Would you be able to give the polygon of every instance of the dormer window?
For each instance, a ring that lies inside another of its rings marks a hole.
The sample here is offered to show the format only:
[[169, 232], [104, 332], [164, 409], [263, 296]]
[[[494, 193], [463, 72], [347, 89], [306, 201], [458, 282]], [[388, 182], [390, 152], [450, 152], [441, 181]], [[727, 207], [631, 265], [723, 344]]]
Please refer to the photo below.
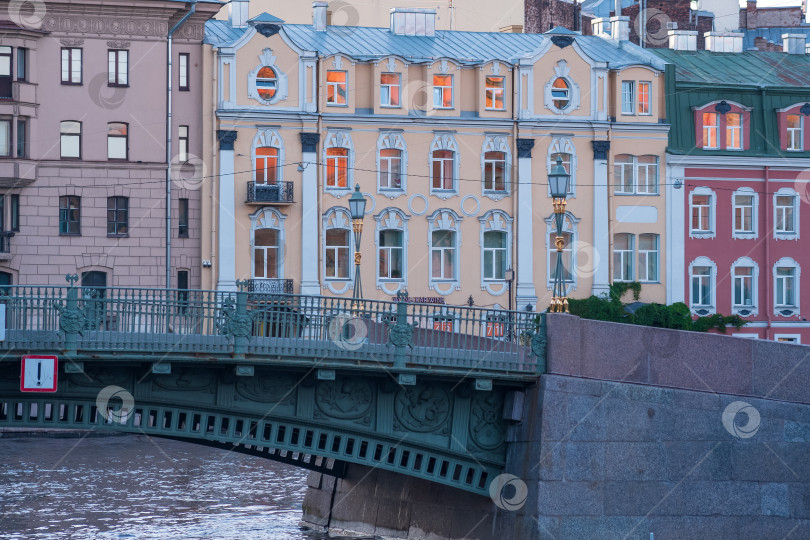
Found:
[[434, 93], [433, 105], [435, 109], [453, 109], [453, 75], [433, 75], [433, 95]]
[[487, 76], [485, 81], [486, 109], [491, 110], [505, 110], [504, 99], [504, 82], [505, 78], [501, 76]]
[[742, 148], [742, 113], [730, 113], [726, 115], [726, 149], [741, 150]]
[[725, 101], [710, 103], [695, 109], [696, 137], [696, 146], [705, 150], [722, 150], [741, 151], [748, 148], [748, 133], [750, 122], [750, 109], [739, 104]]
[[786, 116], [787, 134], [787, 150], [794, 151], [803, 151], [803, 119], [801, 115], [795, 115], [791, 114]]
[[278, 88], [278, 78], [273, 68], [266, 66], [260, 69], [256, 78], [256, 85], [259, 96], [263, 99], [269, 101], [274, 97]]
[[380, 105], [383, 107], [400, 107], [400, 101], [401, 75], [397, 73], [381, 73], [381, 84], [380, 95], [381, 101]]
[[718, 144], [719, 116], [717, 113], [703, 113], [703, 149], [715, 149], [719, 148]]
[[562, 78], [556, 78], [552, 85], [552, 97], [554, 106], [558, 109], [561, 110], [565, 109], [568, 105], [570, 101], [570, 88], [566, 80]]
[[340, 106], [347, 106], [347, 71], [339, 71], [329, 70], [327, 73], [327, 105]]

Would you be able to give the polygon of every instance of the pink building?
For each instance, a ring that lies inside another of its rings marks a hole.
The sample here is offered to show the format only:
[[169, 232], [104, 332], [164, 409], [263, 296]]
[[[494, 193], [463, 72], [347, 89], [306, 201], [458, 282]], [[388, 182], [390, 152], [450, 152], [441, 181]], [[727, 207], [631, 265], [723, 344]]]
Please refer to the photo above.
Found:
[[[65, 285], [65, 275], [77, 273], [85, 285], [164, 287], [169, 273], [172, 287], [198, 287], [200, 283], [200, 205], [203, 79], [201, 70], [203, 25], [222, 5], [211, 0], [192, 4], [168, 0], [137, 2], [66, 1], [35, 4], [32, 12], [19, 12], [12, 5], [0, 26], [0, 283]], [[172, 58], [172, 129], [166, 130], [169, 107], [167, 77], [168, 49]], [[171, 185], [171, 219], [167, 228], [167, 185]], [[167, 272], [167, 229], [170, 237], [170, 264]]]

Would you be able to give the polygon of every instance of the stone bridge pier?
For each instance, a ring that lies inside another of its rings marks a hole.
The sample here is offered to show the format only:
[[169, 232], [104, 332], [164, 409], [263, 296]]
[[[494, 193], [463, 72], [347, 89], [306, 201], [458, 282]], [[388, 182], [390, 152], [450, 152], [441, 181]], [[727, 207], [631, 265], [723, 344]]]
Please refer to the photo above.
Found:
[[350, 464], [346, 478], [337, 480], [319, 473], [310, 474], [302, 521], [315, 527], [329, 527], [333, 533], [358, 533], [386, 538], [471, 539], [757, 539], [810, 538], [810, 347], [583, 320], [565, 315], [548, 315], [548, 372], [524, 393], [522, 417], [509, 428], [505, 470], [527, 486], [525, 501], [516, 499], [514, 486], [505, 488], [498, 498], [503, 510], [491, 498], [386, 471]]

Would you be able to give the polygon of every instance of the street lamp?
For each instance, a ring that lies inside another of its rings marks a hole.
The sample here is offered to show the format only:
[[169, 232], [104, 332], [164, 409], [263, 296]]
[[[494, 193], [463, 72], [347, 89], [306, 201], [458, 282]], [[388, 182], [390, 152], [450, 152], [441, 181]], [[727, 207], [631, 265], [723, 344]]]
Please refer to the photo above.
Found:
[[557, 260], [551, 308], [551, 312], [568, 312], [568, 301], [566, 297], [566, 287], [564, 278], [563, 251], [564, 246], [563, 227], [566, 209], [566, 201], [569, 189], [570, 176], [562, 164], [562, 158], [558, 155], [555, 167], [548, 176], [554, 211], [557, 234], [555, 241], [557, 252]]
[[353, 230], [355, 237], [355, 251], [354, 255], [355, 265], [355, 276], [352, 308], [355, 309], [363, 297], [361, 287], [360, 266], [361, 260], [360, 245], [363, 226], [363, 220], [365, 213], [366, 201], [360, 190], [359, 184], [356, 184], [354, 192], [349, 200], [349, 208], [351, 217], [353, 221]]
[[507, 338], [508, 341], [511, 341], [512, 337], [512, 291], [513, 281], [515, 277], [515, 272], [511, 267], [506, 269], [504, 277], [508, 284], [508, 315]]

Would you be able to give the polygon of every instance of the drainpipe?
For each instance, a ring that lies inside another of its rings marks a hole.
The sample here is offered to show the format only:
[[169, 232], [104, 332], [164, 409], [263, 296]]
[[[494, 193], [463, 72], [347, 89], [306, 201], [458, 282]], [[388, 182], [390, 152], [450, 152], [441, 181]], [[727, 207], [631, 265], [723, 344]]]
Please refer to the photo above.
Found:
[[172, 133], [173, 129], [172, 116], [172, 41], [174, 32], [196, 11], [197, 0], [192, 0], [190, 10], [169, 30], [167, 38], [167, 99], [166, 128], [166, 159], [167, 163], [166, 176], [166, 191], [165, 195], [166, 213], [166, 228], [165, 232], [166, 248], [166, 288], [171, 289], [171, 239], [172, 235], [171, 220], [171, 194], [172, 180], [171, 176], [172, 166]]

